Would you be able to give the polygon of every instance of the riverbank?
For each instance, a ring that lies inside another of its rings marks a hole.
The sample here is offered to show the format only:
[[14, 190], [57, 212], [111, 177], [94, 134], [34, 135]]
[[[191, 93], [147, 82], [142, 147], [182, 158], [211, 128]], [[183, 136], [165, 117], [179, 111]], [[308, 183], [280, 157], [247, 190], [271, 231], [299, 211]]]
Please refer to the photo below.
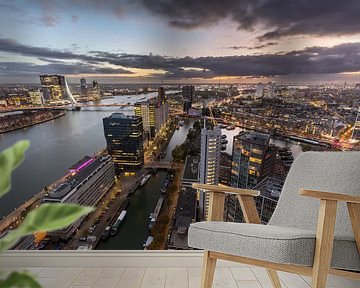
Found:
[[154, 238], [153, 242], [149, 245], [148, 250], [162, 250], [166, 249], [167, 240], [167, 236], [169, 233], [169, 231], [174, 214], [180, 192], [181, 184], [181, 178], [183, 171], [184, 165], [180, 165], [175, 168], [174, 178], [169, 186], [165, 195], [164, 203], [159, 216], [154, 226], [151, 230], [151, 234], [152, 234]]
[[14, 131], [26, 128], [43, 123], [59, 118], [66, 115], [66, 111], [39, 111], [35, 112], [21, 114], [17, 114], [13, 116], [12, 115], [1, 117], [0, 134]]

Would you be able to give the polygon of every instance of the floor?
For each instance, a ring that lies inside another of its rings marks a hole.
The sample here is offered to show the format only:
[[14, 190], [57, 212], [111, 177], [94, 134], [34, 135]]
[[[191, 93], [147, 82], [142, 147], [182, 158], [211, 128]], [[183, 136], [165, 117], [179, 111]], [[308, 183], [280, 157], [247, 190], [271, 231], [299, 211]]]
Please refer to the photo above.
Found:
[[[49, 260], [36, 258], [30, 259], [33, 264], [37, 265], [42, 261], [49, 261], [47, 267], [37, 267], [28, 264], [25, 256], [22, 261], [17, 260], [19, 264], [23, 263], [29, 272], [33, 273], [44, 288], [150, 288], [200, 288], [201, 266], [201, 255], [189, 257], [174, 255], [170, 258], [156, 257], [137, 258], [138, 262], [122, 256], [121, 265], [112, 261], [117, 256], [112, 254], [106, 263], [102, 258], [85, 260], [81, 266], [78, 262], [69, 258], [65, 266], [66, 257], [53, 257]], [[261, 268], [245, 266], [220, 260], [215, 275], [214, 288], [272, 288], [265, 270]], [[281, 272], [279, 274], [284, 288], [310, 288], [310, 278]], [[331, 276], [327, 287], [338, 288], [360, 288], [360, 282]], [[0, 270], [6, 273], [15, 270], [24, 270], [18, 265], [12, 268], [7, 267], [1, 261]], [[15, 261], [9, 261], [11, 265]], [[95, 267], [98, 262], [99, 266]]]

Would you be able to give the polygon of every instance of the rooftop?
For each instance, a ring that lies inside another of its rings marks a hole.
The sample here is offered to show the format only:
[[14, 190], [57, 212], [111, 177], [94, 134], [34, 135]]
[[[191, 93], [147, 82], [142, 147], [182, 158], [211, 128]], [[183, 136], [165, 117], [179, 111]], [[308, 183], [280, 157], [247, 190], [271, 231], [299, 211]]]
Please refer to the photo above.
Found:
[[188, 180], [192, 180], [197, 181], [198, 177], [198, 173], [199, 157], [195, 156], [187, 156], [186, 158], [184, 171], [183, 178], [184, 179]]
[[109, 116], [104, 118], [104, 119], [108, 118], [109, 119], [137, 119], [138, 117], [139, 116], [130, 115], [126, 115], [122, 113], [113, 113]]
[[[59, 251], [8, 251], [0, 257], [0, 270], [7, 274], [14, 270], [21, 271], [25, 269], [37, 276], [44, 288], [78, 288], [82, 287], [95, 288], [151, 288], [196, 288], [200, 287], [202, 260], [202, 251], [180, 251], [168, 250], [166, 251]], [[219, 260], [217, 264], [214, 283], [214, 288], [248, 288], [252, 287], [261, 288], [267, 288], [272, 287], [265, 270], [261, 268]], [[311, 278], [288, 273], [278, 272], [284, 288], [310, 288]], [[360, 281], [350, 280], [329, 275], [329, 283], [327, 287], [338, 288], [360, 288]]]
[[93, 158], [89, 156], [85, 156], [84, 158], [80, 160], [69, 168], [70, 171], [75, 171], [79, 169], [80, 171], [85, 165], [86, 167], [86, 163], [90, 163]]
[[[104, 159], [105, 160], [109, 159], [109, 156], [105, 157], [99, 157], [95, 159], [92, 161], [90, 161], [91, 158], [87, 161], [79, 166], [76, 174], [60, 184], [53, 190], [49, 192], [49, 196], [45, 197], [46, 198], [61, 198], [68, 194], [74, 188], [77, 186], [104, 163]], [[86, 158], [86, 157], [80, 161], [76, 164], [74, 166]], [[78, 169], [81, 167], [81, 170]]]
[[265, 144], [269, 141], [270, 137], [268, 134], [261, 133], [253, 131], [247, 131], [245, 132], [240, 132], [239, 135], [238, 135], [233, 138], [243, 139], [241, 140], [249, 141], [256, 144], [263, 145], [267, 145]]

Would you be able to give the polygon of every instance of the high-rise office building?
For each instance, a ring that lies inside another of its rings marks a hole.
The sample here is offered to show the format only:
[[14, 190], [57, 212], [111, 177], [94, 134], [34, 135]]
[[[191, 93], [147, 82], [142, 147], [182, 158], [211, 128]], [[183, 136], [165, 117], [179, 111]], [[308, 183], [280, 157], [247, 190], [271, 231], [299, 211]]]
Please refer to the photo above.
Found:
[[159, 102], [159, 103], [163, 104], [167, 102], [167, 97], [165, 92], [165, 88], [163, 87], [159, 87], [158, 90], [158, 95], [157, 99]]
[[[241, 133], [233, 138], [233, 148], [231, 174], [231, 186], [239, 188], [252, 189], [266, 177], [270, 176], [275, 174], [274, 170], [276, 157], [277, 147], [269, 145], [270, 136], [266, 134], [255, 132], [239, 132]], [[230, 221], [241, 222], [243, 218], [238, 199], [233, 195], [227, 195], [225, 203], [225, 220]]]
[[235, 136], [233, 140], [232, 178], [231, 183], [233, 187], [244, 188], [248, 188], [250, 189], [257, 185], [266, 172], [266, 157], [269, 147], [270, 136], [266, 134], [255, 132], [241, 132], [239, 135]]
[[[219, 182], [220, 158], [221, 150], [221, 129], [217, 126], [209, 128], [204, 125], [204, 127], [201, 131], [201, 145], [199, 177], [199, 182], [204, 184], [217, 185]], [[209, 193], [200, 191], [199, 200], [200, 216], [202, 219], [206, 219], [208, 210], [209, 202]]]
[[187, 85], [182, 87], [182, 95], [184, 100], [189, 102], [193, 103], [195, 95], [195, 86], [191, 85]]
[[258, 85], [257, 83], [256, 90], [254, 97], [256, 98], [260, 98], [263, 97], [264, 93], [263, 95], [264, 91], [264, 84], [260, 83]]
[[360, 140], [360, 111], [359, 111], [355, 120], [355, 121], [352, 134], [352, 139], [356, 140]]
[[135, 116], [142, 117], [144, 133], [149, 140], [154, 139], [156, 131], [155, 124], [156, 119], [155, 114], [155, 110], [156, 102], [144, 101], [142, 102], [138, 102], [134, 104], [134, 108]]
[[191, 85], [187, 85], [182, 87], [182, 94], [184, 102], [183, 112], [188, 113], [190, 108], [192, 107], [192, 103], [194, 102], [195, 94], [195, 86]]
[[119, 174], [124, 173], [125, 176], [135, 176], [137, 171], [141, 169], [144, 163], [143, 136], [143, 127], [142, 118], [137, 116], [128, 116], [121, 113], [113, 113], [113, 114], [103, 119], [104, 131], [107, 144], [107, 149], [113, 160], [116, 173]]
[[92, 88], [91, 92], [92, 96], [95, 100], [100, 100], [101, 96], [100, 86], [99, 86], [98, 82], [94, 80], [92, 83]]
[[232, 156], [225, 152], [221, 152], [220, 160], [219, 177], [219, 183], [224, 185], [227, 186], [231, 186], [231, 172], [232, 160]]
[[87, 95], [87, 89], [86, 80], [85, 78], [81, 78], [80, 81], [80, 94], [82, 97], [86, 97]]
[[54, 101], [60, 100], [69, 98], [66, 92], [66, 84], [65, 77], [61, 75], [40, 75], [40, 81], [42, 86], [42, 90], [44, 95], [45, 100]]
[[146, 101], [134, 103], [134, 111], [136, 116], [142, 117], [143, 121], [143, 128], [146, 134], [150, 140], [154, 139], [158, 131], [167, 123], [168, 119], [168, 102], [161, 103], [157, 98], [153, 98]]
[[86, 88], [86, 79], [85, 78], [81, 78], [80, 81], [80, 87], [82, 88]]
[[155, 114], [157, 118], [157, 121], [155, 122], [156, 126], [156, 131], [158, 131], [168, 122], [169, 118], [169, 104], [166, 102], [162, 103], [158, 103], [157, 108], [155, 111]]

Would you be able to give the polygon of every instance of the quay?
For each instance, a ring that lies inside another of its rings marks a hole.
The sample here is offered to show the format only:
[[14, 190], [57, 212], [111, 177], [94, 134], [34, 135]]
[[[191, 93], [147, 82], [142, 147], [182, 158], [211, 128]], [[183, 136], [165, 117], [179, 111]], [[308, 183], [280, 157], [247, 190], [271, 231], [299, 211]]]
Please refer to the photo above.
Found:
[[[50, 121], [61, 117], [66, 115], [66, 112], [62, 111], [61, 112], [57, 111], [55, 112], [60, 112], [55, 115], [50, 116], [52, 117], [47, 117], [47, 118], [35, 121], [34, 121], [30, 123], [27, 122], [26, 124], [20, 126], [14, 127], [7, 129], [2, 130], [0, 126], [0, 134], [18, 130], [20, 129], [27, 128], [32, 126]], [[56, 110], [51, 110], [54, 111]], [[0, 118], [1, 120], [1, 116]]]

